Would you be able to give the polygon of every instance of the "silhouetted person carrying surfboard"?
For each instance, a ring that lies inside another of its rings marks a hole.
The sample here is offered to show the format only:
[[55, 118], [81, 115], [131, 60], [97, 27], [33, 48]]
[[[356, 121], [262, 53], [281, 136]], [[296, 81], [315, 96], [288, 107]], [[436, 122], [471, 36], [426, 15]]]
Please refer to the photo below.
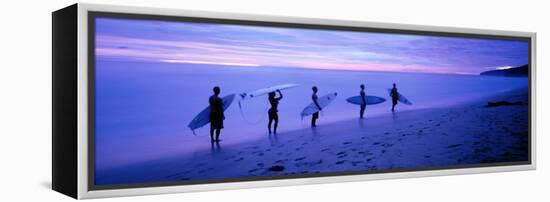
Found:
[[[223, 102], [221, 98], [219, 98], [220, 90], [221, 89], [217, 86], [213, 88], [214, 95], [210, 96], [209, 100], [210, 110], [211, 108], [210, 115], [210, 131], [211, 141], [214, 142], [219, 142], [219, 138], [221, 131], [223, 127], [223, 122], [225, 118], [224, 115]], [[214, 140], [214, 130], [216, 133], [216, 137]]]
[[364, 113], [366, 106], [366, 95], [364, 90], [365, 88], [364, 84], [361, 84], [360, 87], [361, 91], [360, 89], [360, 97], [361, 95], [362, 102], [360, 106], [360, 119], [363, 119]]
[[279, 97], [275, 97], [276, 95], [276, 93], [275, 92], [271, 92], [267, 95], [269, 96], [268, 99], [271, 105], [271, 107], [268, 111], [268, 115], [269, 119], [268, 126], [269, 134], [271, 134], [272, 132], [271, 128], [272, 122], [274, 122], [273, 133], [273, 134], [276, 134], [277, 133], [278, 121], [278, 106], [279, 102], [283, 97], [283, 96], [280, 90], [275, 91], [279, 94]]
[[393, 87], [390, 92], [390, 95], [392, 99], [392, 112], [394, 112], [394, 109], [398, 102], [398, 92], [396, 86], [395, 82], [394, 84], [393, 82]]
[[315, 105], [316, 105], [319, 110], [319, 111], [318, 111], [312, 114], [311, 127], [316, 127], [316, 121], [319, 117], [319, 113], [322, 109], [318, 103], [317, 101], [318, 99], [317, 92], [318, 90], [316, 86], [313, 86], [312, 89], [313, 93], [312, 96], [312, 100]]

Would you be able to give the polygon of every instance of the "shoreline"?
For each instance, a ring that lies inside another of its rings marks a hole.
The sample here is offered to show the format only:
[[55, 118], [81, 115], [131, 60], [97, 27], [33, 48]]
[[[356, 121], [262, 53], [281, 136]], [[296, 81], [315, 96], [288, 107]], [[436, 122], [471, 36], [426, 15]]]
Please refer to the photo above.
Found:
[[527, 127], [527, 105], [488, 108], [482, 107], [490, 101], [513, 101], [527, 99], [527, 89], [518, 89], [470, 101], [444, 108], [433, 108], [398, 111], [389, 115], [381, 115], [364, 119], [352, 119], [323, 124], [314, 129], [304, 128], [268, 136], [267, 138], [249, 141], [238, 146], [225, 146], [223, 141], [219, 144], [212, 144], [210, 150], [196, 152], [188, 156], [176, 156], [115, 168], [108, 171], [98, 171], [98, 184], [153, 182], [261, 176], [271, 176], [326, 172], [382, 170], [390, 169], [428, 167], [481, 163], [502, 162], [513, 160], [522, 160], [527, 151], [526, 145]]

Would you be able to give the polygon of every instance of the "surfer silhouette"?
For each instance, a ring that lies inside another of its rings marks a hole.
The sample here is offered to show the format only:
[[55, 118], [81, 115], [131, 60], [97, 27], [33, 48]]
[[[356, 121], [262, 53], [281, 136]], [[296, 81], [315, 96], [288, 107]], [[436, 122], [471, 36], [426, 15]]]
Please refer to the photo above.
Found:
[[271, 107], [268, 111], [268, 115], [269, 119], [268, 126], [269, 134], [271, 134], [272, 132], [271, 128], [272, 122], [274, 122], [273, 133], [273, 134], [276, 134], [277, 132], [278, 120], [278, 106], [279, 102], [283, 97], [283, 96], [280, 90], [275, 91], [279, 94], [279, 97], [275, 97], [276, 95], [276, 93], [274, 92], [270, 92], [268, 95], [268, 99], [271, 105]]
[[[223, 122], [225, 118], [224, 115], [223, 102], [221, 98], [219, 98], [220, 90], [221, 89], [217, 86], [216, 85], [213, 89], [214, 95], [210, 96], [209, 100], [210, 110], [211, 108], [210, 115], [210, 131], [211, 141], [214, 142], [219, 142], [219, 138], [221, 131], [223, 127]], [[214, 130], [216, 134], [216, 138], [214, 140]]]
[[360, 94], [362, 101], [361, 105], [360, 106], [360, 119], [363, 119], [364, 113], [366, 106], [366, 95], [364, 90], [365, 88], [364, 84], [362, 84], [360, 85], [361, 91], [360, 89]]
[[323, 110], [322, 109], [318, 103], [317, 101], [318, 99], [317, 93], [318, 89], [316, 86], [313, 86], [312, 89], [313, 92], [312, 97], [313, 102], [317, 107], [320, 110], [312, 114], [311, 126], [312, 128], [316, 127], [316, 121], [319, 117], [319, 111]]
[[393, 87], [390, 91], [390, 95], [392, 99], [392, 112], [394, 112], [394, 109], [398, 102], [398, 92], [396, 86], [395, 82], [394, 84], [393, 82]]

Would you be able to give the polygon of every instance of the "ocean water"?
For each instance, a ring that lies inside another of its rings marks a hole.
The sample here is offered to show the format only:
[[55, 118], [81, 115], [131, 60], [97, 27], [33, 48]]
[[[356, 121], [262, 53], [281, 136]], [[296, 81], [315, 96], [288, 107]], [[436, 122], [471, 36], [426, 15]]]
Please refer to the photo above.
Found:
[[[221, 97], [233, 93], [239, 94], [274, 85], [289, 83], [299, 83], [299, 87], [282, 91], [284, 97], [279, 104], [279, 123], [278, 134], [309, 127], [310, 117], [300, 118], [300, 111], [311, 102], [312, 86], [319, 87], [319, 96], [335, 92], [339, 93], [336, 100], [324, 109], [318, 122], [319, 125], [332, 122], [359, 118], [359, 106], [350, 104], [344, 100], [348, 97], [359, 95], [359, 84], [366, 85], [366, 94], [383, 97], [388, 100], [381, 104], [367, 106], [365, 114], [366, 118], [386, 115], [390, 113], [391, 103], [387, 90], [395, 82], [400, 93], [407, 97], [414, 105], [397, 104], [396, 112], [409, 110], [450, 106], [498, 93], [528, 86], [527, 78], [488, 77], [473, 75], [454, 75], [407, 73], [344, 71], [267, 67], [239, 67], [161, 63], [108, 61], [96, 61], [95, 128], [96, 172], [136, 163], [175, 156], [193, 155], [210, 148], [209, 126], [197, 129], [195, 136], [187, 126], [195, 115], [208, 106], [208, 100], [214, 86], [221, 86]], [[237, 97], [225, 113], [226, 118], [221, 136], [223, 146], [237, 146], [241, 143], [267, 137], [267, 111], [269, 107], [266, 95], [242, 101], [239, 109]]]

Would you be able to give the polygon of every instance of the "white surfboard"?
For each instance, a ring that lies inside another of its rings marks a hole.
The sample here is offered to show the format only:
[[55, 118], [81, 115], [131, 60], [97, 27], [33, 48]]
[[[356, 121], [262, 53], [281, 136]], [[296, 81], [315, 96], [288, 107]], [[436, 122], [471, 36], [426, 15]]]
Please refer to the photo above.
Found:
[[[382, 103], [386, 101], [384, 98], [376, 96], [365, 96], [366, 105], [371, 105], [378, 104]], [[346, 99], [347, 102], [352, 104], [361, 105], [363, 104], [363, 100], [361, 96], [354, 96]]]
[[285, 84], [273, 86], [256, 90], [248, 93], [244, 93], [240, 94], [240, 95], [242, 99], [252, 98], [268, 94], [268, 93], [273, 92], [278, 90], [282, 90], [291, 88], [299, 86], [299, 84], [294, 84], [290, 83], [292, 84]]
[[[335, 91], [334, 93], [330, 93], [318, 98], [317, 102], [319, 106], [319, 107], [324, 108], [330, 104], [337, 96], [337, 94]], [[305, 107], [301, 113], [301, 117], [303, 118], [303, 117], [311, 115], [314, 113], [319, 111], [319, 110], [315, 103], [312, 102], [312, 103]]]
[[[193, 118], [193, 119], [188, 125], [188, 126], [193, 132], [193, 134], [195, 134], [194, 130], [198, 128], [200, 128], [204, 126], [210, 122], [210, 110], [211, 110], [210, 106], [209, 106], [204, 109], [197, 115]], [[235, 94], [231, 94], [222, 98], [223, 107], [224, 111], [228, 109], [234, 100]]]
[[[398, 92], [397, 95], [398, 93], [398, 101], [404, 104], [408, 105], [412, 105], [412, 102], [411, 102], [404, 96]], [[393, 89], [388, 89], [388, 91], [391, 98], [391, 90]]]

